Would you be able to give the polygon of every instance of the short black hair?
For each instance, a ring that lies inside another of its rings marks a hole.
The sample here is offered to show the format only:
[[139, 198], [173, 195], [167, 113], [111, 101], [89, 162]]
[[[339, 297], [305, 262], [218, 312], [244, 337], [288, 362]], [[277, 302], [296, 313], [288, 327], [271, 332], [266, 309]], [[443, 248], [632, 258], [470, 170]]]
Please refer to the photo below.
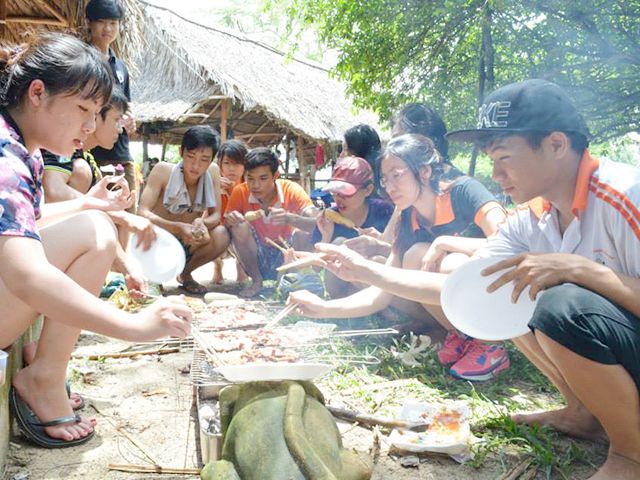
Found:
[[114, 85], [111, 97], [109, 102], [103, 106], [103, 107], [100, 111], [100, 115], [103, 120], [105, 120], [108, 112], [113, 108], [117, 109], [124, 114], [128, 113], [129, 109], [129, 103], [127, 98], [122, 89], [118, 85]]
[[[510, 137], [517, 136], [523, 138], [529, 147], [534, 150], [538, 150], [544, 139], [553, 133], [553, 131], [524, 131], [522, 132], [489, 132], [481, 137], [478, 143], [479, 148], [483, 151], [487, 150], [498, 141]], [[582, 155], [589, 145], [589, 140], [583, 134], [576, 132], [560, 132], [565, 134], [569, 139], [572, 150], [579, 155]]]
[[85, 11], [86, 16], [89, 21], [95, 21], [105, 19], [112, 19], [121, 20], [124, 14], [124, 10], [118, 0], [91, 0], [87, 5]]
[[206, 125], [197, 125], [189, 128], [184, 134], [181, 145], [181, 151], [188, 150], [193, 150], [204, 147], [211, 147], [213, 151], [212, 159], [216, 155], [220, 145], [220, 136], [217, 131], [210, 126]]
[[245, 143], [239, 140], [232, 139], [225, 142], [220, 146], [218, 153], [218, 158], [220, 162], [226, 156], [235, 163], [246, 165], [246, 158], [248, 151], [248, 149]]
[[277, 173], [280, 163], [278, 157], [275, 152], [265, 147], [258, 147], [249, 151], [246, 157], [245, 169], [249, 171], [262, 166], [268, 166], [273, 174]]

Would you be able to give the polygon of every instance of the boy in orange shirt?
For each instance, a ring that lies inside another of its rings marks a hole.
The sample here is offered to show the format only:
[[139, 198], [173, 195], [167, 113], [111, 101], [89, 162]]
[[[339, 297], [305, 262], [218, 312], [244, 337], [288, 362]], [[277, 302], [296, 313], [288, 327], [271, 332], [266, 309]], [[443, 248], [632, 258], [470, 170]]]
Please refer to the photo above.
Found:
[[[239, 293], [243, 296], [251, 297], [259, 294], [264, 279], [275, 279], [277, 275], [276, 268], [283, 263], [283, 256], [281, 251], [266, 243], [266, 238], [278, 242], [280, 238], [289, 240], [293, 232], [296, 228], [311, 232], [315, 226], [316, 211], [309, 197], [302, 187], [288, 180], [279, 179], [278, 167], [279, 161], [275, 153], [263, 147], [251, 150], [247, 155], [245, 168], [246, 182], [234, 188], [228, 202], [225, 215], [225, 225], [231, 233], [233, 248], [237, 258], [245, 271], [252, 279], [252, 283]], [[243, 217], [248, 211], [263, 210], [263, 217], [250, 223]]]

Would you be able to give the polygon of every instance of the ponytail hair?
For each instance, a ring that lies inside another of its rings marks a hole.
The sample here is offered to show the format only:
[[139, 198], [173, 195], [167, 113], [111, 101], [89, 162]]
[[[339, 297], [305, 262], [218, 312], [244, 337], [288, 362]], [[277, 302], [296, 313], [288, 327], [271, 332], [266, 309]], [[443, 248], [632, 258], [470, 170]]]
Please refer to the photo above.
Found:
[[[429, 185], [432, 191], [439, 193], [441, 180], [443, 173], [443, 163], [442, 158], [431, 139], [417, 134], [406, 134], [393, 138], [387, 145], [382, 157], [392, 156], [401, 160], [405, 163], [419, 186], [420, 192], [425, 188], [421, 175], [423, 168], [427, 166], [431, 168], [431, 175], [429, 181]], [[408, 208], [402, 211], [393, 243], [393, 250], [402, 257], [411, 246], [418, 241], [411, 223], [412, 208]]]
[[50, 95], [73, 95], [80, 94], [85, 98], [100, 99], [104, 105], [110, 100], [113, 83], [110, 67], [97, 50], [77, 38], [67, 34], [57, 33], [44, 33], [35, 37], [28, 43], [12, 47], [0, 46], [0, 107], [16, 107], [21, 103], [29, 87], [34, 80], [41, 80]]

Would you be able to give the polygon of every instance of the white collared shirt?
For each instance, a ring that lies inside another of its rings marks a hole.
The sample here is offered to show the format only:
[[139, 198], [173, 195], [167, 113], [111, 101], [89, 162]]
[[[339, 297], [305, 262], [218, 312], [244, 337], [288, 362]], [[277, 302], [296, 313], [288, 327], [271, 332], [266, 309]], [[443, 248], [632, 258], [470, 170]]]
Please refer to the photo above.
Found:
[[519, 208], [509, 216], [498, 232], [477, 255], [482, 257], [499, 256], [509, 256], [527, 252], [552, 253], [572, 253], [586, 257], [625, 275], [640, 278], [640, 169], [629, 165], [602, 159], [597, 167], [588, 177], [584, 192], [586, 199], [585, 208], [576, 211], [575, 216], [562, 235], [560, 231], [557, 210], [550, 205], [542, 212], [536, 212], [531, 208]]

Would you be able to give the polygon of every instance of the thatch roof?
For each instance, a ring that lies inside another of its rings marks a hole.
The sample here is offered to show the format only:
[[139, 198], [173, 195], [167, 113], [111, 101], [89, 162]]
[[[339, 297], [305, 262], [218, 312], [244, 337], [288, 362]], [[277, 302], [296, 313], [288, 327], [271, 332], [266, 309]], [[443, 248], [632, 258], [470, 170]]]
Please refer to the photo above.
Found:
[[[312, 62], [292, 59], [270, 47], [247, 38], [241, 34], [191, 22], [163, 8], [151, 5], [141, 0], [120, 0], [125, 9], [121, 35], [114, 48], [127, 61], [132, 77], [133, 109], [139, 124], [151, 140], [178, 143], [184, 130], [193, 124], [208, 123], [219, 126], [222, 109], [227, 109], [229, 129], [238, 137], [256, 144], [274, 144], [286, 136], [290, 138], [302, 137], [310, 147], [317, 142], [340, 142], [343, 131], [359, 122], [376, 124], [377, 118], [372, 114], [354, 115], [340, 83], [330, 77], [326, 68]], [[0, 0], [0, 37], [3, 42], [19, 43], [35, 32], [44, 29], [69, 31], [86, 38], [85, 6], [88, 0]]]
[[2, 32], [3, 40], [19, 42], [32, 32], [42, 30], [42, 28], [57, 29], [62, 29], [66, 28], [73, 29], [78, 25], [84, 15], [83, 8], [83, 2], [77, 2], [58, 0], [34, 0], [30, 1], [16, 0], [2, 0], [0, 4], [0, 21], [3, 21]]
[[[134, 112], [139, 123], [147, 124], [145, 132], [156, 139], [159, 134], [166, 140], [175, 142], [189, 125], [206, 122], [216, 126], [220, 121], [223, 99], [230, 98], [229, 127], [237, 137], [249, 139], [254, 143], [275, 143], [286, 134], [290, 136], [301, 136], [311, 142], [336, 142], [341, 140], [344, 130], [363, 120], [354, 116], [342, 87], [322, 66], [306, 61], [291, 59], [274, 49], [245, 37], [241, 34], [201, 25], [187, 20], [170, 11], [141, 1], [144, 18], [142, 32], [146, 41], [142, 55], [134, 60], [140, 73], [132, 78], [132, 91]], [[366, 120], [375, 124], [375, 118], [371, 114]]]
[[[86, 37], [85, 7], [89, 0], [0, 0], [0, 38], [3, 42], [20, 43], [36, 32], [47, 30], [68, 31], [82, 37]], [[119, 51], [118, 44], [127, 45], [127, 50], [123, 54], [128, 57], [136, 56], [138, 47], [142, 45], [139, 26], [141, 20], [142, 12], [142, 5], [135, 0], [120, 0], [125, 10], [125, 15], [121, 37], [114, 47]]]

